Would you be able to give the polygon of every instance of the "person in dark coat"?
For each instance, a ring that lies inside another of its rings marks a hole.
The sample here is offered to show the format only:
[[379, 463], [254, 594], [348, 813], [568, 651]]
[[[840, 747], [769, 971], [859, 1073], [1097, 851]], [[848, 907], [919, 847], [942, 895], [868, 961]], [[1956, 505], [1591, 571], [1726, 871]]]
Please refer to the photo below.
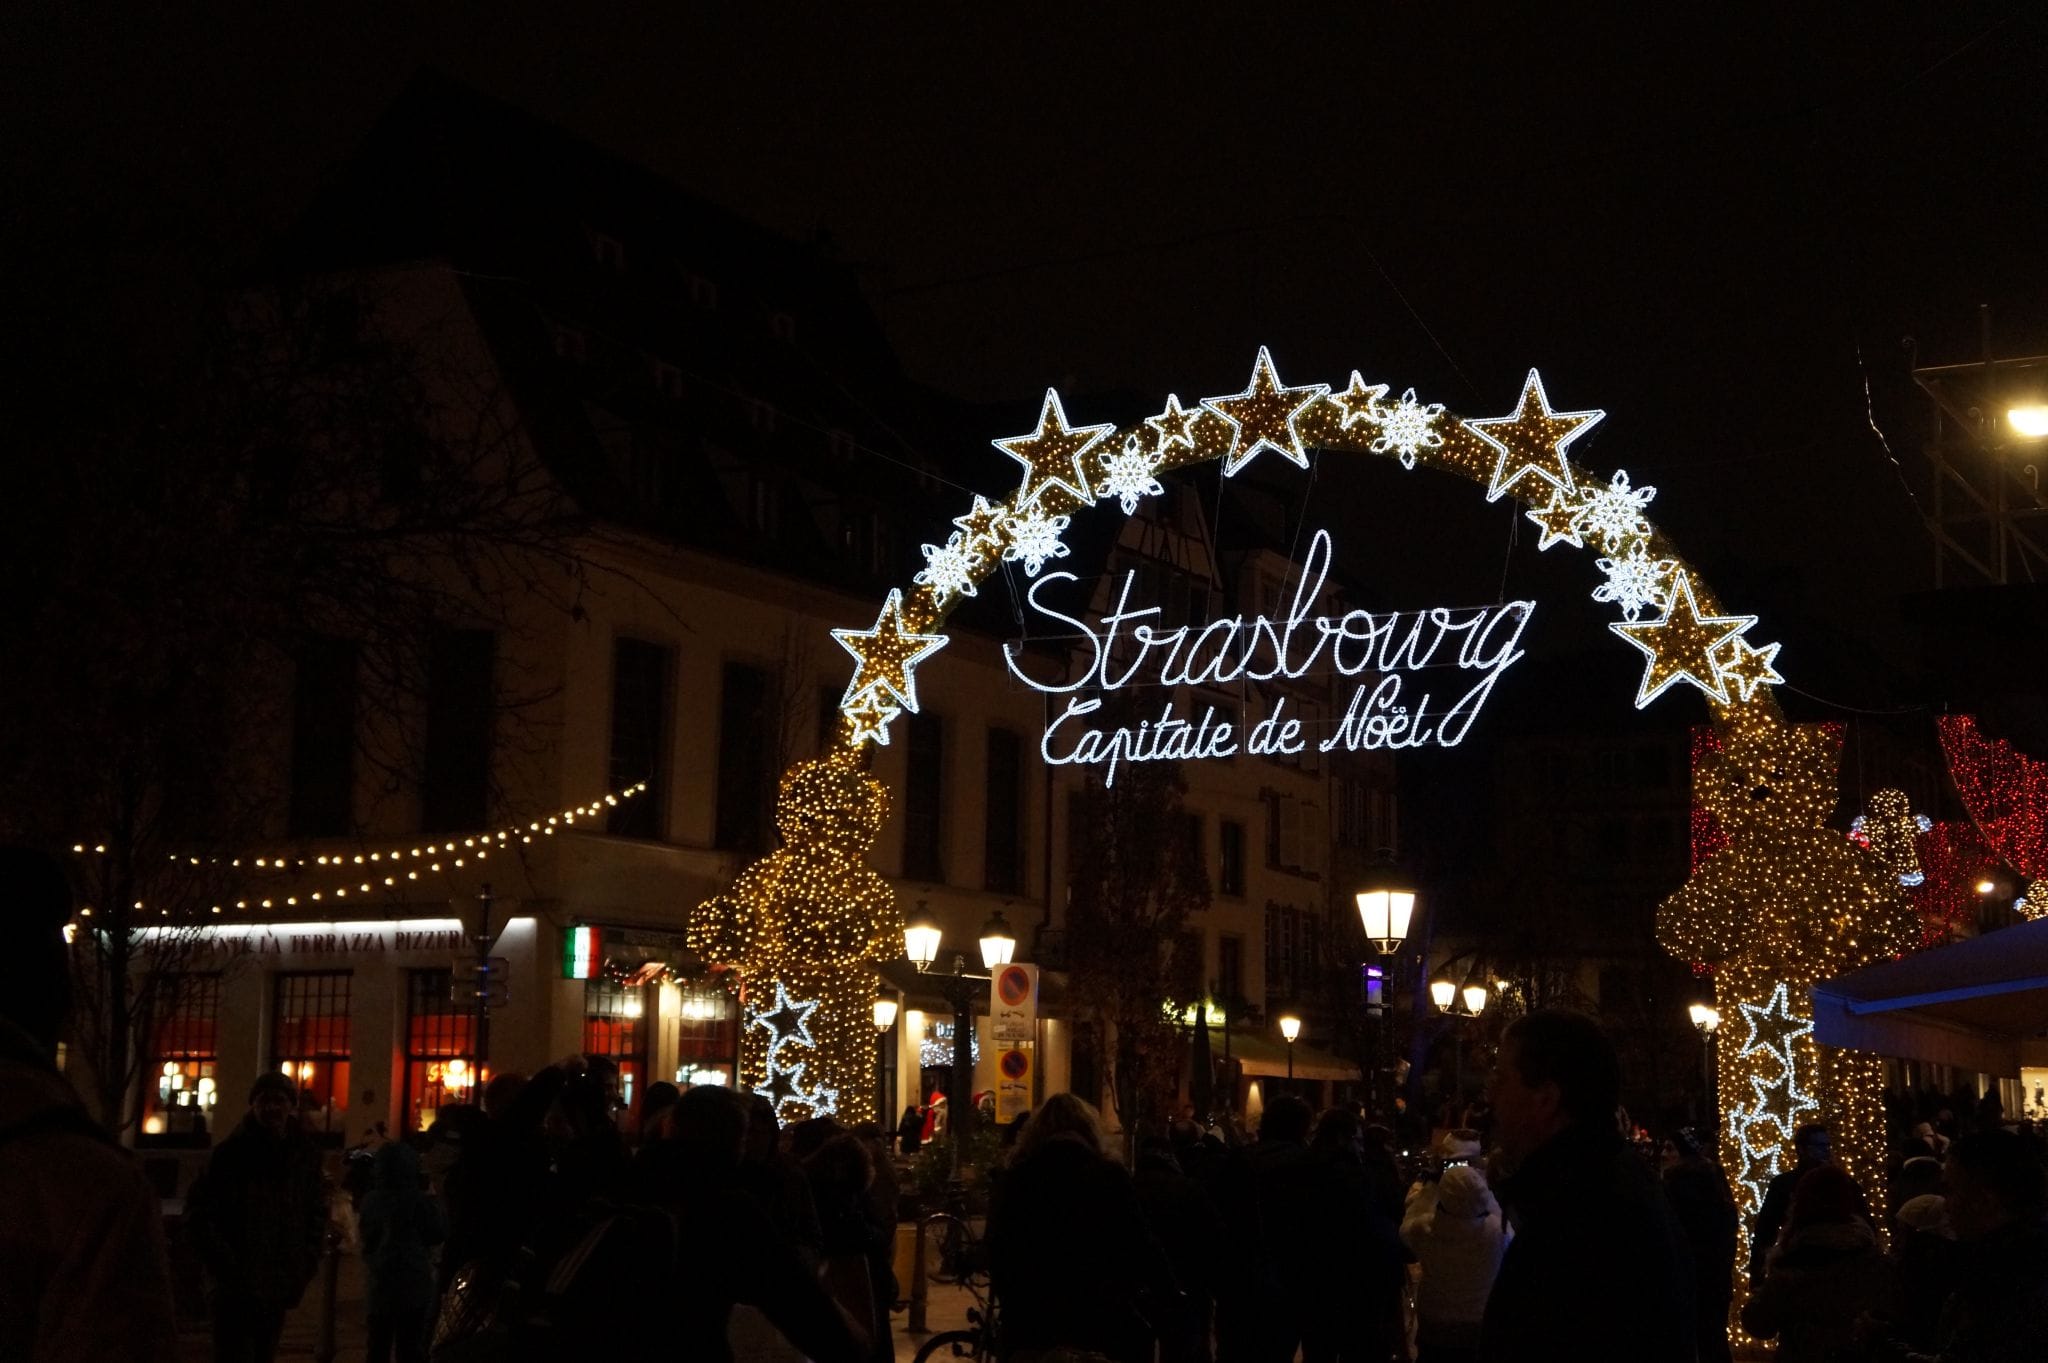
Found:
[[1761, 1338], [1778, 1340], [1778, 1363], [1834, 1363], [1861, 1351], [1856, 1341], [1863, 1317], [1888, 1315], [1897, 1302], [1899, 1285], [1895, 1266], [1881, 1254], [1874, 1230], [1862, 1213], [1864, 1199], [1853, 1179], [1836, 1167], [1819, 1165], [1800, 1180], [1778, 1242], [1767, 1257], [1765, 1272], [1740, 1312], [1743, 1328]]
[[738, 1178], [750, 1107], [742, 1096], [722, 1087], [703, 1086], [687, 1089], [669, 1114], [665, 1138], [646, 1145], [634, 1168], [637, 1197], [673, 1215], [677, 1228], [673, 1277], [659, 1307], [665, 1356], [700, 1363], [731, 1363], [728, 1331], [734, 1303], [752, 1305], [814, 1363], [866, 1363], [865, 1342], [857, 1338], [820, 1282], [813, 1264], [805, 1261], [756, 1200], [738, 1189]]
[[1365, 1163], [1364, 1123], [1349, 1110], [1334, 1109], [1323, 1114], [1310, 1147], [1312, 1206], [1305, 1260], [1302, 1329], [1304, 1363], [1387, 1363], [1398, 1348], [1405, 1352], [1400, 1305], [1409, 1255], [1399, 1238], [1398, 1228], [1379, 1203], [1380, 1194]]
[[[898, 1291], [893, 1268], [894, 1220], [881, 1218], [870, 1195], [876, 1174], [865, 1142], [826, 1117], [804, 1127], [830, 1122], [837, 1132], [801, 1155], [820, 1226], [828, 1289], [869, 1337], [869, 1363], [891, 1363], [895, 1355], [888, 1314]], [[792, 1154], [798, 1153], [798, 1142], [792, 1142]]]
[[[1794, 1133], [1795, 1166], [1774, 1176], [1768, 1185], [1754, 1224], [1750, 1249], [1749, 1270], [1753, 1282], [1760, 1280], [1768, 1253], [1775, 1244], [1788, 1215], [1792, 1198], [1800, 1181], [1815, 1169], [1832, 1165], [1831, 1133], [1824, 1124], [1810, 1123], [1799, 1126]], [[1861, 1213], [1865, 1221], [1874, 1224], [1866, 1203]]]
[[1575, 1363], [1689, 1363], [1695, 1354], [1691, 1271], [1684, 1240], [1652, 1172], [1622, 1139], [1615, 1121], [1621, 1081], [1614, 1046], [1596, 1022], [1580, 1014], [1539, 1010], [1515, 1020], [1502, 1037], [1492, 1090], [1495, 1130], [1508, 1176], [1494, 1186], [1515, 1230], [1485, 1309], [1480, 1352], [1486, 1363], [1557, 1360]]
[[1172, 1141], [1155, 1137], [1141, 1142], [1133, 1182], [1150, 1233], [1166, 1255], [1181, 1293], [1177, 1306], [1157, 1320], [1161, 1363], [1207, 1363], [1215, 1286], [1215, 1254], [1222, 1235], [1222, 1221], [1206, 1188], [1182, 1169]]
[[1313, 1113], [1299, 1097], [1282, 1094], [1265, 1104], [1256, 1142], [1232, 1154], [1216, 1178], [1216, 1197], [1225, 1222], [1228, 1260], [1217, 1306], [1219, 1348], [1225, 1363], [1241, 1360], [1291, 1360], [1300, 1343], [1307, 1311], [1313, 1239], [1318, 1221], [1318, 1174], [1306, 1148]]
[[1004, 1354], [1060, 1348], [1098, 1353], [1122, 1363], [1149, 1363], [1153, 1355], [1153, 1333], [1140, 1309], [1147, 1297], [1169, 1297], [1175, 1289], [1165, 1257], [1148, 1230], [1130, 1175], [1104, 1152], [1099, 1117], [1087, 1102], [1065, 1093], [1053, 1095], [1034, 1113], [1020, 1135], [1012, 1161], [996, 1188], [986, 1229], [992, 1287], [1000, 1303]]
[[62, 929], [72, 913], [71, 893], [60, 866], [43, 852], [0, 848], [0, 1358], [28, 1363], [114, 1363], [176, 1356], [174, 1309], [158, 1199], [134, 1159], [94, 1122], [53, 1060], [68, 1005], [70, 975]]
[[1675, 1130], [1662, 1146], [1661, 1167], [1664, 1190], [1689, 1247], [1692, 1261], [1698, 1363], [1729, 1363], [1731, 1355], [1728, 1332], [1740, 1216], [1725, 1172], [1712, 1161], [1688, 1132]]
[[423, 1189], [421, 1161], [411, 1146], [402, 1141], [383, 1144], [372, 1157], [371, 1185], [363, 1200], [360, 1223], [361, 1253], [367, 1276], [368, 1356], [370, 1363], [388, 1363], [395, 1356], [398, 1363], [426, 1363], [428, 1334], [438, 1296], [432, 1251], [447, 1238], [447, 1219], [439, 1204]]
[[896, 1129], [898, 1152], [906, 1156], [915, 1155], [920, 1148], [924, 1123], [924, 1115], [916, 1105], [907, 1105]]
[[748, 1106], [744, 1153], [738, 1173], [738, 1186], [761, 1206], [779, 1233], [795, 1246], [807, 1263], [815, 1267], [823, 1258], [822, 1234], [809, 1185], [799, 1161], [779, 1149], [780, 1128], [774, 1104], [762, 1094], [748, 1093], [739, 1097]]
[[290, 1119], [297, 1098], [293, 1083], [278, 1073], [265, 1073], [252, 1085], [248, 1115], [214, 1151], [187, 1201], [186, 1226], [211, 1281], [215, 1357], [218, 1363], [265, 1363], [274, 1358], [286, 1313], [299, 1302], [317, 1267], [328, 1222], [319, 1155]]

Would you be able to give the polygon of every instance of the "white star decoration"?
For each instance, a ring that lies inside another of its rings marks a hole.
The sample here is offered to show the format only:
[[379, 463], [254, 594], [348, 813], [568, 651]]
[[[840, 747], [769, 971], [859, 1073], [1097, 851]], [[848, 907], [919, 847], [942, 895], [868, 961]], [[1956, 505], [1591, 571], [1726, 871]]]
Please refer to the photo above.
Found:
[[947, 636], [922, 634], [908, 631], [902, 618], [902, 590], [892, 588], [873, 629], [866, 631], [835, 629], [830, 634], [860, 664], [842, 699], [842, 709], [850, 706], [872, 688], [879, 688], [915, 714], [918, 710], [913, 669], [918, 663], [945, 645]]
[[784, 1050], [792, 1045], [815, 1051], [817, 1044], [809, 1028], [810, 1018], [821, 1005], [818, 1000], [792, 1001], [784, 982], [777, 980], [772, 1006], [750, 1011], [748, 1026], [762, 1028], [769, 1038], [763, 1082], [752, 1090], [774, 1103], [779, 1120], [785, 1115], [783, 1109], [790, 1104], [808, 1105], [814, 1117], [836, 1112], [837, 1090], [822, 1086], [805, 1087], [806, 1060], [785, 1060]]
[[1733, 1107], [1729, 1113], [1729, 1128], [1738, 1140], [1742, 1167], [1736, 1175], [1751, 1191], [1753, 1205], [1759, 1205], [1769, 1179], [1782, 1168], [1781, 1151], [1795, 1128], [1800, 1112], [1817, 1106], [1813, 1095], [1799, 1083], [1797, 1041], [1813, 1031], [1812, 1021], [1791, 1012], [1788, 985], [1780, 982], [1765, 1005], [1742, 1003], [1738, 1006], [1749, 1030], [1739, 1050], [1742, 1056], [1769, 1054], [1777, 1061], [1778, 1078], [1767, 1080], [1760, 1076], [1751, 1076], [1752, 1103]]
[[1609, 602], [1619, 605], [1628, 621], [1638, 621], [1643, 608], [1649, 607], [1664, 609], [1670, 605], [1671, 579], [1677, 561], [1650, 559], [1642, 543], [1636, 543], [1625, 556], [1596, 559], [1596, 566], [1608, 579], [1594, 590], [1591, 597], [1597, 602]]
[[1528, 475], [1534, 475], [1566, 495], [1577, 492], [1566, 451], [1584, 432], [1604, 417], [1604, 410], [1561, 412], [1551, 409], [1539, 372], [1532, 368], [1528, 375], [1515, 412], [1507, 416], [1463, 421], [1465, 427], [1496, 450], [1496, 463], [1487, 494], [1489, 503], [1507, 494]]
[[1036, 576], [1047, 560], [1069, 556], [1069, 548], [1060, 540], [1071, 519], [1064, 515], [1048, 515], [1034, 506], [1020, 516], [1011, 518], [1005, 523], [1010, 539], [1003, 552], [1004, 561], [1022, 561], [1028, 576]]
[[926, 568], [914, 575], [913, 581], [931, 587], [940, 605], [953, 596], [973, 597], [977, 594], [972, 574], [977, 564], [977, 555], [967, 547], [964, 532], [956, 531], [944, 545], [924, 544], [921, 548], [926, 560]]
[[1370, 446], [1372, 452], [1380, 454], [1395, 453], [1405, 468], [1412, 469], [1421, 450], [1441, 447], [1442, 435], [1434, 427], [1445, 409], [1442, 403], [1418, 404], [1414, 388], [1408, 388], [1396, 405], [1379, 409], [1376, 416], [1381, 435]]
[[1117, 497], [1124, 515], [1134, 514], [1140, 497], [1162, 495], [1165, 489], [1155, 476], [1157, 466], [1153, 458], [1143, 451], [1135, 435], [1126, 440], [1120, 451], [1106, 459], [1101, 495]]
[[1145, 423], [1158, 433], [1157, 453], [1162, 459], [1168, 455], [1176, 444], [1192, 452], [1195, 446], [1192, 427], [1194, 422], [1201, 414], [1200, 406], [1193, 413], [1183, 409], [1177, 396], [1169, 393], [1164, 411], [1156, 416], [1147, 418]]
[[1650, 528], [1642, 513], [1657, 492], [1653, 486], [1632, 490], [1626, 470], [1617, 470], [1607, 488], [1589, 489], [1579, 507], [1579, 518], [1586, 531], [1600, 536], [1603, 548], [1610, 554], [1617, 553], [1629, 540], [1647, 536]]

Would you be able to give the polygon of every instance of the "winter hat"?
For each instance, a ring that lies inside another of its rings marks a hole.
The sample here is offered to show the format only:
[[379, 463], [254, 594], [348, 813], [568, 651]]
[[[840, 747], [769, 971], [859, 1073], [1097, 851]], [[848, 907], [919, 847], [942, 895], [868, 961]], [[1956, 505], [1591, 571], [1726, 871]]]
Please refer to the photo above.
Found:
[[1445, 1132], [1439, 1142], [1439, 1156], [1446, 1160], [1471, 1160], [1479, 1158], [1482, 1152], [1478, 1132], [1461, 1128]]
[[1440, 1213], [1455, 1218], [1475, 1220], [1490, 1214], [1497, 1208], [1483, 1175], [1474, 1166], [1456, 1165], [1444, 1170], [1437, 1187], [1437, 1205]]
[[1909, 1230], [1931, 1232], [1944, 1236], [1951, 1235], [1945, 1197], [1935, 1194], [1923, 1194], [1908, 1199], [1897, 1208], [1896, 1219]]

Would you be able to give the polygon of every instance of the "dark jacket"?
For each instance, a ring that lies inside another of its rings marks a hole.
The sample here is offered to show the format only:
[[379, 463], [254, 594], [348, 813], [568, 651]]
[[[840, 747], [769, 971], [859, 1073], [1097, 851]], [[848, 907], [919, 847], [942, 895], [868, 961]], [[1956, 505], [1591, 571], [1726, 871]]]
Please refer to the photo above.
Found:
[[1876, 1355], [1892, 1363], [2035, 1363], [2043, 1356], [2042, 1322], [2048, 1321], [2048, 1222], [2009, 1226], [1980, 1239], [1956, 1242], [1954, 1260], [1957, 1285], [1941, 1315], [1939, 1347], [1931, 1354], [1911, 1353], [1899, 1347]]
[[1895, 1306], [1898, 1289], [1896, 1267], [1880, 1253], [1874, 1232], [1866, 1221], [1815, 1224], [1784, 1235], [1779, 1245], [1767, 1256], [1765, 1273], [1741, 1311], [1742, 1327], [1761, 1337], [1779, 1339], [1778, 1363], [1828, 1363], [1860, 1356], [1856, 1342], [1859, 1319], [1866, 1315], [1883, 1317]]
[[[1800, 1182], [1811, 1169], [1824, 1166], [1806, 1165], [1786, 1170], [1773, 1177], [1768, 1185], [1754, 1224], [1750, 1253], [1749, 1271], [1753, 1279], [1763, 1272], [1767, 1255], [1774, 1245], [1789, 1213], [1792, 1197]], [[1864, 1220], [1876, 1224], [1859, 1186], [1858, 1193], [1860, 1211]]]
[[27, 1033], [0, 1018], [0, 1359], [39, 1363], [96, 1363], [176, 1357], [174, 1319], [158, 1201], [132, 1157], [99, 1132], [45, 1052]]
[[1490, 1363], [1526, 1360], [1567, 1360], [1578, 1363], [1688, 1363], [1694, 1355], [1691, 1267], [1681, 1234], [1652, 1172], [1611, 1130], [1573, 1126], [1542, 1145], [1495, 1191], [1516, 1229], [1487, 1304], [1482, 1329], [1482, 1356]]
[[249, 1115], [213, 1152], [187, 1203], [186, 1226], [218, 1294], [267, 1306], [289, 1308], [298, 1302], [317, 1265], [328, 1220], [318, 1153], [297, 1129], [276, 1137]]
[[1007, 1352], [1063, 1346], [1132, 1361], [1151, 1358], [1151, 1331], [1139, 1309], [1147, 1293], [1170, 1293], [1174, 1285], [1163, 1254], [1148, 1232], [1129, 1173], [1078, 1140], [1062, 1136], [1032, 1150], [1007, 1171], [995, 1190], [987, 1230], [993, 1288], [1000, 1302]]
[[1732, 1298], [1739, 1218], [1724, 1173], [1716, 1166], [1703, 1160], [1683, 1162], [1662, 1173], [1662, 1182], [1675, 1217], [1687, 1242], [1693, 1264], [1695, 1305], [1702, 1321], [1719, 1321], [1723, 1329]]
[[362, 1255], [367, 1275], [366, 1305], [371, 1315], [397, 1314], [430, 1309], [437, 1297], [432, 1250], [446, 1239], [447, 1220], [438, 1202], [422, 1189], [420, 1156], [405, 1142], [390, 1142], [378, 1149], [374, 1157], [371, 1188], [363, 1199], [360, 1222]]

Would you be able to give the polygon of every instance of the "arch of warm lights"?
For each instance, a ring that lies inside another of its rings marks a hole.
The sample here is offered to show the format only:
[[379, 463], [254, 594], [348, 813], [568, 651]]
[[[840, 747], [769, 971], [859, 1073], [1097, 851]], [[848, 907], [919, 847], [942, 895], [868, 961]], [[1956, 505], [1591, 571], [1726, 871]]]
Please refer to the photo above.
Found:
[[[819, 828], [868, 819], [887, 792], [866, 771], [870, 745], [888, 744], [893, 721], [920, 706], [916, 669], [945, 646], [947, 615], [1005, 563], [1032, 576], [1069, 553], [1061, 538], [1076, 514], [1113, 507], [1126, 516], [1163, 490], [1160, 473], [1214, 460], [1228, 477], [1261, 456], [1307, 467], [1313, 449], [1382, 456], [1472, 480], [1491, 502], [1513, 497], [1540, 532], [1538, 547], [1588, 550], [1600, 579], [1591, 596], [1621, 614], [1609, 628], [1644, 657], [1638, 708], [1682, 684], [1705, 695], [1714, 729], [1698, 747], [1695, 820], [1714, 835], [1686, 887], [1659, 910], [1659, 938], [1671, 951], [1714, 974], [1725, 1028], [1719, 1066], [1722, 1153], [1749, 1211], [1787, 1157], [1795, 1124], [1825, 1118], [1852, 1174], [1871, 1185], [1882, 1173], [1881, 1072], [1876, 1058], [1822, 1050], [1811, 1041], [1806, 988], [1819, 978], [1893, 954], [1910, 942], [1910, 915], [1877, 860], [1824, 825], [1834, 805], [1840, 734], [1826, 726], [1789, 724], [1772, 697], [1780, 645], [1751, 639], [1756, 617], [1731, 613], [1645, 513], [1656, 489], [1633, 486], [1625, 471], [1598, 478], [1567, 453], [1604, 413], [1555, 409], [1533, 369], [1509, 414], [1469, 420], [1353, 373], [1345, 386], [1285, 385], [1262, 347], [1244, 390], [1187, 404], [1169, 395], [1161, 411], [1127, 428], [1072, 423], [1057, 393], [1047, 392], [1035, 430], [993, 443], [1020, 466], [1020, 485], [997, 501], [975, 494], [943, 542], [924, 545], [925, 568], [885, 598], [872, 626], [831, 631], [855, 663], [831, 750], [786, 777], [779, 816]], [[839, 938], [875, 943], [874, 961], [894, 955], [900, 921], [892, 898], [841, 891], [869, 872], [858, 829], [825, 840], [832, 849], [749, 871], [732, 893], [700, 909], [692, 934], [709, 956], [741, 967], [758, 985], [817, 968], [794, 938], [802, 917], [825, 914]], [[873, 1037], [867, 991], [850, 989], [811, 1017], [813, 1076], [837, 1089], [843, 1114], [872, 1094]], [[748, 1078], [768, 1084], [757, 1054]]]

